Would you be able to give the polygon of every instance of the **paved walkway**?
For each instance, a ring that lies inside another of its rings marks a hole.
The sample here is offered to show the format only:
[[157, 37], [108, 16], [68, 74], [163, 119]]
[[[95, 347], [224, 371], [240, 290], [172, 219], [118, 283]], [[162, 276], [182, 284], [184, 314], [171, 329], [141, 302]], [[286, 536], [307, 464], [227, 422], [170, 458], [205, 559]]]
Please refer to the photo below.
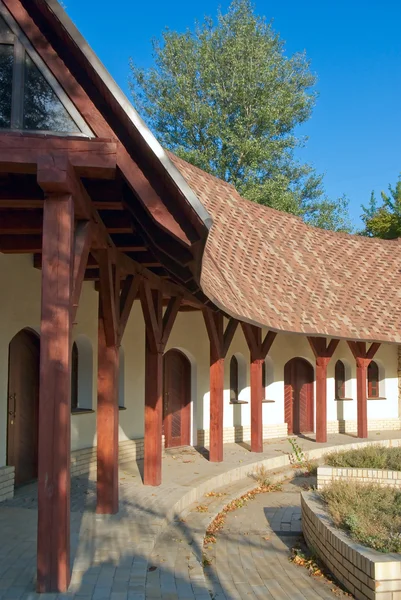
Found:
[[[333, 600], [347, 597], [340, 590], [322, 578], [311, 577], [305, 569], [289, 562], [290, 550], [298, 543], [302, 529], [301, 523], [300, 490], [303, 486], [315, 484], [315, 478], [300, 477], [284, 484], [281, 491], [258, 495], [244, 507], [228, 514], [223, 530], [217, 534], [217, 542], [208, 546], [205, 553], [211, 564], [204, 568], [208, 587], [216, 600], [258, 599], [271, 600]], [[336, 590], [336, 596], [332, 593], [333, 586]]]
[[[163, 461], [163, 484], [157, 488], [143, 486], [141, 480], [141, 463], [123, 464], [120, 469], [120, 512], [113, 516], [99, 516], [95, 514], [95, 482], [84, 476], [76, 477], [72, 481], [71, 510], [72, 579], [68, 597], [77, 595], [77, 600], [142, 600], [146, 598], [205, 600], [208, 592], [199, 562], [202, 535], [213, 514], [202, 515], [203, 523], [191, 525], [191, 514], [185, 516], [186, 524], [182, 522], [183, 511], [188, 512], [191, 504], [200, 500], [206, 492], [225, 486], [224, 492], [239, 496], [242, 489], [254, 486], [254, 482], [247, 477], [261, 461], [274, 461], [269, 465], [277, 469], [285, 467], [292, 449], [287, 439], [265, 442], [263, 454], [251, 454], [246, 444], [225, 445], [225, 462], [217, 464], [208, 462], [204, 455], [191, 448], [175, 452], [167, 451]], [[37, 500], [35, 484], [18, 489], [15, 499], [0, 504], [0, 600], [35, 598]], [[347, 435], [332, 435], [326, 444], [316, 444], [313, 440], [303, 439], [298, 441], [305, 451], [311, 449], [315, 451], [332, 446], [357, 442], [354, 437]], [[373, 440], [401, 438], [401, 432], [372, 433], [369, 437]], [[160, 556], [168, 549], [168, 558]]]

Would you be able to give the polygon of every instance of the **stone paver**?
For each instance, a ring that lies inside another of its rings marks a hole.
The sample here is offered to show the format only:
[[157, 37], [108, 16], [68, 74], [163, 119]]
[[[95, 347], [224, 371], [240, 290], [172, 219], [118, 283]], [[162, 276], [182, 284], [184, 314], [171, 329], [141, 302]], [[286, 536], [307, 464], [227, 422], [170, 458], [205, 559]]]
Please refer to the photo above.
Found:
[[242, 508], [228, 514], [223, 530], [217, 534], [217, 542], [208, 546], [205, 553], [211, 564], [204, 568], [206, 584], [213, 598], [217, 600], [249, 599], [284, 600], [317, 600], [349, 597], [337, 589], [335, 597], [332, 591], [334, 585], [322, 579], [311, 577], [305, 569], [289, 562], [290, 550], [298, 542], [302, 531], [301, 518], [300, 497], [299, 493], [302, 486], [316, 483], [314, 478], [299, 477], [283, 485], [282, 491], [260, 494]]
[[[157, 488], [143, 486], [141, 479], [141, 463], [127, 463], [120, 466], [120, 512], [113, 516], [95, 515], [95, 482], [88, 476], [73, 477], [71, 495], [71, 517], [72, 579], [68, 594], [60, 595], [60, 599], [75, 597], [80, 600], [140, 600], [144, 598], [180, 599], [193, 598], [204, 600], [208, 592], [197, 560], [200, 550], [194, 553], [194, 536], [178, 541], [168, 541], [171, 556], [159, 566], [152, 563], [156, 560], [157, 541], [168, 524], [182, 518], [182, 510], [186, 509], [206, 492], [223, 484], [229, 485], [234, 471], [244, 477], [253, 470], [257, 461], [285, 456], [292, 451], [288, 439], [266, 441], [263, 454], [251, 454], [247, 444], [224, 445], [224, 463], [209, 463], [203, 454], [191, 448], [166, 452], [163, 461], [163, 484]], [[35, 484], [18, 489], [15, 499], [0, 503], [0, 600], [35, 598], [37, 498]], [[298, 441], [304, 450], [347, 444], [357, 441], [353, 436], [330, 435], [327, 444], [316, 444], [311, 438]], [[296, 517], [275, 512], [272, 516], [290, 532], [296, 528]], [[256, 573], [252, 585], [240, 580], [243, 595], [249, 584], [255, 597], [261, 597], [262, 587]], [[393, 431], [370, 434], [372, 440], [400, 438], [401, 432]], [[243, 570], [237, 557], [237, 578], [243, 578]], [[57, 595], [48, 595], [46, 600], [53, 600]]]

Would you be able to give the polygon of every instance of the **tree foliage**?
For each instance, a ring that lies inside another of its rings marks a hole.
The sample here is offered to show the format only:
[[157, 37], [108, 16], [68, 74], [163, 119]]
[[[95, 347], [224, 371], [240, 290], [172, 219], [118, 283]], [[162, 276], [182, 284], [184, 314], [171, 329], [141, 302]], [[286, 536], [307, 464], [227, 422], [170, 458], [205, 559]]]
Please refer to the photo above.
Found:
[[347, 229], [346, 200], [330, 201], [324, 194], [322, 179], [310, 165], [297, 162], [293, 151], [305, 143], [305, 139], [297, 135], [297, 127], [309, 119], [317, 97], [313, 90], [316, 80], [304, 52], [287, 57], [284, 52], [284, 43], [268, 22], [255, 14], [250, 0], [233, 0], [226, 14], [218, 13], [217, 22], [208, 17], [193, 30], [179, 33], [166, 29], [161, 40], [153, 40], [154, 67], [144, 70], [131, 61], [131, 87], [134, 103], [164, 146], [189, 162], [218, 177], [233, 184], [240, 193], [248, 199], [302, 216], [312, 224], [333, 229]]
[[364, 223], [365, 227], [361, 234], [370, 237], [377, 237], [385, 239], [393, 239], [401, 237], [401, 174], [394, 188], [390, 184], [388, 188], [389, 193], [381, 192], [381, 203], [378, 202], [374, 192], [372, 190], [370, 201], [368, 206], [362, 206], [363, 212], [361, 217]]

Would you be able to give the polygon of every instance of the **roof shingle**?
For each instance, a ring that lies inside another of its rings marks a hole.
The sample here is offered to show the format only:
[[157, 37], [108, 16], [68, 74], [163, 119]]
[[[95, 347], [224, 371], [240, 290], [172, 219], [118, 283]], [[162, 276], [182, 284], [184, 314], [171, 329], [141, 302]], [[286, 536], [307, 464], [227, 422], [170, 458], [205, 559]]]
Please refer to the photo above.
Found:
[[202, 290], [218, 306], [232, 316], [278, 331], [373, 341], [401, 343], [401, 243], [397, 240], [380, 240], [322, 230], [306, 225], [300, 218], [243, 199], [232, 186], [170, 154], [173, 161], [213, 218], [213, 223], [204, 252], [201, 279]]

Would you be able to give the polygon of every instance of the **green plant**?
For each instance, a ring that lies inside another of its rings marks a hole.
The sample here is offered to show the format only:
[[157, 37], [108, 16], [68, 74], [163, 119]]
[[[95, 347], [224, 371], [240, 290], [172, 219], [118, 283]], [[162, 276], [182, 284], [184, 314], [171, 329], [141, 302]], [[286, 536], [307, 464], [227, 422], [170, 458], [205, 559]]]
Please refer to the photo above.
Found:
[[401, 492], [392, 488], [385, 488], [374, 484], [366, 485], [351, 481], [335, 481], [320, 494], [326, 503], [330, 514], [335, 524], [349, 532], [351, 537], [362, 544], [382, 552], [401, 552]]
[[401, 447], [386, 448], [376, 444], [358, 449], [330, 453], [325, 456], [325, 463], [334, 467], [342, 467], [363, 468], [376, 469], [401, 470]]
[[296, 438], [291, 438], [291, 436], [288, 440], [292, 448], [292, 452], [289, 456], [290, 463], [294, 465], [300, 465], [305, 463], [306, 459], [306, 457], [302, 449], [298, 443]]

